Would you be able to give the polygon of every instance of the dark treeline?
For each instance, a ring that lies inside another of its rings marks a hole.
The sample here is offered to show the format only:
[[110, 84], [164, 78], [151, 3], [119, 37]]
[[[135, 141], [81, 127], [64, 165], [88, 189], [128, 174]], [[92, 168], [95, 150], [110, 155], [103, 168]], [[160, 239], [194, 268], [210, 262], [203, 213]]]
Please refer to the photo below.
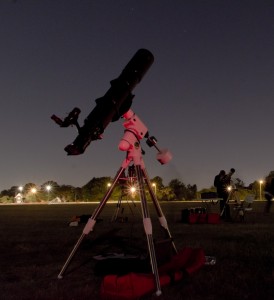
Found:
[[[0, 196], [0, 202], [26, 202], [45, 202], [49, 201], [70, 202], [78, 202], [82, 201], [86, 202], [99, 201], [103, 198], [112, 182], [112, 177], [103, 177], [97, 178], [95, 177], [81, 187], [76, 187], [69, 185], [60, 185], [54, 181], [48, 181], [39, 186], [34, 183], [28, 183], [23, 186], [13, 186], [9, 189], [1, 191]], [[151, 179], [151, 185], [159, 201], [182, 201], [199, 199], [201, 193], [215, 191], [214, 186], [197, 191], [197, 185], [185, 184], [181, 181], [177, 179], [172, 180], [165, 186], [161, 177], [157, 176]], [[111, 200], [126, 199], [134, 198], [138, 199], [138, 187], [135, 180], [128, 178], [119, 179], [119, 180], [114, 189], [110, 198]], [[271, 171], [261, 182], [255, 181], [247, 187], [245, 186], [243, 181], [238, 178], [234, 179], [233, 183], [239, 192], [241, 199], [248, 193], [253, 193], [258, 200], [261, 196], [264, 185], [269, 179], [274, 177], [274, 171]], [[149, 194], [147, 190], [148, 196], [149, 200]], [[132, 189], [134, 186], [135, 190]]]
[[[33, 183], [28, 183], [23, 186], [14, 186], [7, 190], [3, 190], [0, 194], [0, 202], [16, 202], [18, 199], [23, 202], [39, 202], [50, 201], [58, 199], [62, 202], [72, 202], [83, 201], [85, 202], [100, 201], [104, 196], [112, 182], [112, 177], [103, 177], [97, 178], [95, 177], [81, 187], [76, 187], [69, 185], [60, 185], [54, 181], [48, 181], [39, 186]], [[151, 180], [151, 186], [159, 201], [170, 201], [179, 200], [179, 201], [195, 199], [197, 196], [197, 185], [186, 185], [178, 179], [171, 180], [167, 186], [164, 185], [162, 178], [157, 176]], [[131, 180], [124, 178], [117, 183], [110, 198], [112, 200], [134, 198], [138, 199], [138, 186], [135, 180]]]

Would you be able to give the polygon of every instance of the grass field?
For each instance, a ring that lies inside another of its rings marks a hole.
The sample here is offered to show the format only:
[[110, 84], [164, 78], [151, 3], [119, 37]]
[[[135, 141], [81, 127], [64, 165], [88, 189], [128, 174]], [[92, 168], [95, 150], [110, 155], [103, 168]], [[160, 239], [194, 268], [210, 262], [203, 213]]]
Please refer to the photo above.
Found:
[[[28, 205], [0, 205], [0, 218], [1, 222], [0, 239], [0, 251], [1, 255], [0, 264], [1, 271], [0, 276], [1, 292], [0, 299], [7, 300], [72, 300], [99, 299], [99, 289], [102, 278], [94, 274], [95, 261], [92, 256], [106, 252], [146, 253], [146, 243], [139, 209], [131, 206], [133, 213], [126, 204], [123, 216], [128, 216], [128, 223], [110, 222], [116, 208], [116, 204], [108, 203], [100, 215], [101, 222], [96, 223], [94, 232], [90, 233], [83, 241], [76, 254], [61, 280], [57, 277], [64, 263], [83, 230], [83, 226], [69, 227], [68, 223], [72, 216], [92, 213], [96, 205], [92, 204]], [[214, 266], [205, 266], [187, 280], [163, 288], [163, 296], [159, 299], [186, 300], [198, 300], [255, 299], [270, 300], [274, 299], [274, 212], [267, 216], [263, 215], [263, 202], [254, 202], [253, 211], [248, 214], [244, 223], [199, 224], [191, 225], [181, 223], [181, 210], [186, 207], [200, 206], [200, 203], [173, 202], [160, 204], [168, 220], [170, 230], [178, 249], [188, 246], [195, 247], [202, 247], [207, 255], [213, 255], [218, 260]], [[155, 239], [161, 239], [161, 233], [153, 208], [151, 211]], [[153, 296], [146, 296], [141, 299], [151, 299]], [[216, 210], [217, 206], [211, 207]]]

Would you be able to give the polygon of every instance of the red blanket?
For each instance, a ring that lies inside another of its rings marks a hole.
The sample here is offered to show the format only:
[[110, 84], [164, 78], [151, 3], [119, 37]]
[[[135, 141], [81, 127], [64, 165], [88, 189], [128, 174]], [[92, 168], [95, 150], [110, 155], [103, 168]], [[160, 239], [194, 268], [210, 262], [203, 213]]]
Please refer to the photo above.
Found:
[[[106, 300], [136, 300], [145, 295], [154, 292], [156, 288], [154, 275], [152, 273], [148, 274], [142, 274], [130, 273], [123, 276], [111, 275], [105, 276], [101, 285], [101, 299]], [[203, 249], [184, 248], [171, 258], [169, 262], [159, 267], [159, 274], [161, 286], [164, 286], [176, 281], [182, 280], [200, 269], [205, 264], [205, 255]]]

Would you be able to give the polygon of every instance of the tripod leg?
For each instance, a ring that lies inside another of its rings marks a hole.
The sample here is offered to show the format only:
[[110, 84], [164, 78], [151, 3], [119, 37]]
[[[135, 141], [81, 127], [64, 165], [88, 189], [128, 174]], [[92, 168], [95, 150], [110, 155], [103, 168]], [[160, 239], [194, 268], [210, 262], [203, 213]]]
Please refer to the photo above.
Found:
[[150, 258], [151, 263], [152, 271], [154, 275], [156, 287], [156, 295], [159, 296], [162, 294], [160, 281], [159, 276], [155, 251], [152, 233], [152, 225], [148, 210], [146, 197], [144, 188], [144, 184], [142, 174], [141, 166], [139, 165], [135, 165], [137, 178], [139, 186], [139, 190], [141, 201], [144, 228], [147, 239], [148, 247]]
[[78, 240], [70, 254], [62, 268], [59, 274], [58, 275], [58, 279], [62, 279], [63, 277], [63, 273], [64, 273], [66, 269], [73, 257], [81, 243], [85, 236], [85, 234], [82, 234]]
[[227, 217], [227, 206], [229, 205], [229, 201], [232, 199], [233, 195], [233, 191], [230, 191], [228, 195], [226, 200], [223, 202], [225, 202], [222, 210], [220, 214], [220, 217], [223, 217], [223, 214], [226, 219]]
[[113, 222], [117, 220], [120, 209], [121, 208], [122, 196], [120, 196], [120, 198], [118, 200], [117, 204], [116, 211], [115, 211], [113, 216], [111, 222]]
[[[220, 217], [222, 217], [224, 213], [225, 209], [225, 204], [220, 214]], [[222, 200], [221, 199], [221, 201], [222, 201]]]
[[148, 176], [147, 172], [145, 168], [143, 168], [143, 175], [146, 181], [147, 187], [148, 185], [149, 192], [153, 202], [161, 225], [164, 229], [168, 237], [172, 242], [172, 246], [174, 253], [178, 253], [174, 242], [170, 232], [166, 218], [162, 211], [161, 207], [154, 192]]
[[[111, 195], [114, 188], [118, 180], [125, 168], [123, 165], [118, 171], [111, 186], [100, 203], [98, 207], [97, 207], [85, 226], [82, 234], [78, 240], [70, 254], [61, 270], [58, 276], [58, 280], [59, 279], [63, 278], [63, 275], [65, 271], [75, 254], [85, 236], [91, 231], [92, 231], [95, 225], [97, 219], [107, 201]], [[123, 163], [127, 165], [127, 161]]]

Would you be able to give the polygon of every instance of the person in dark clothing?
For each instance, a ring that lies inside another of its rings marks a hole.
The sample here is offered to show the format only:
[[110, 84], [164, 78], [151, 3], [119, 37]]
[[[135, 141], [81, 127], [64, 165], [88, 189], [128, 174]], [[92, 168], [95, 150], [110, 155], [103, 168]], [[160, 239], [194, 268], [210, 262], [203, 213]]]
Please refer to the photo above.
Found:
[[216, 188], [216, 192], [217, 190], [218, 197], [223, 198], [219, 196], [223, 195], [222, 194], [223, 192], [223, 185], [222, 183], [224, 178], [226, 174], [224, 170], [221, 170], [218, 175], [215, 176], [214, 181], [214, 185]]
[[264, 213], [268, 214], [269, 212], [270, 214], [270, 210], [272, 203], [272, 201], [274, 197], [274, 177], [270, 178], [267, 178], [266, 181], [265, 189], [264, 194], [267, 201], [264, 209]]
[[229, 193], [228, 189], [227, 189], [231, 182], [231, 177], [233, 173], [234, 175], [235, 169], [231, 168], [230, 172], [227, 175], [224, 170], [221, 170], [218, 175], [215, 176], [214, 181], [214, 185], [216, 188], [217, 193], [219, 198], [221, 198], [220, 203], [220, 210], [221, 218], [226, 220], [229, 221], [231, 220], [230, 209], [228, 202]]

